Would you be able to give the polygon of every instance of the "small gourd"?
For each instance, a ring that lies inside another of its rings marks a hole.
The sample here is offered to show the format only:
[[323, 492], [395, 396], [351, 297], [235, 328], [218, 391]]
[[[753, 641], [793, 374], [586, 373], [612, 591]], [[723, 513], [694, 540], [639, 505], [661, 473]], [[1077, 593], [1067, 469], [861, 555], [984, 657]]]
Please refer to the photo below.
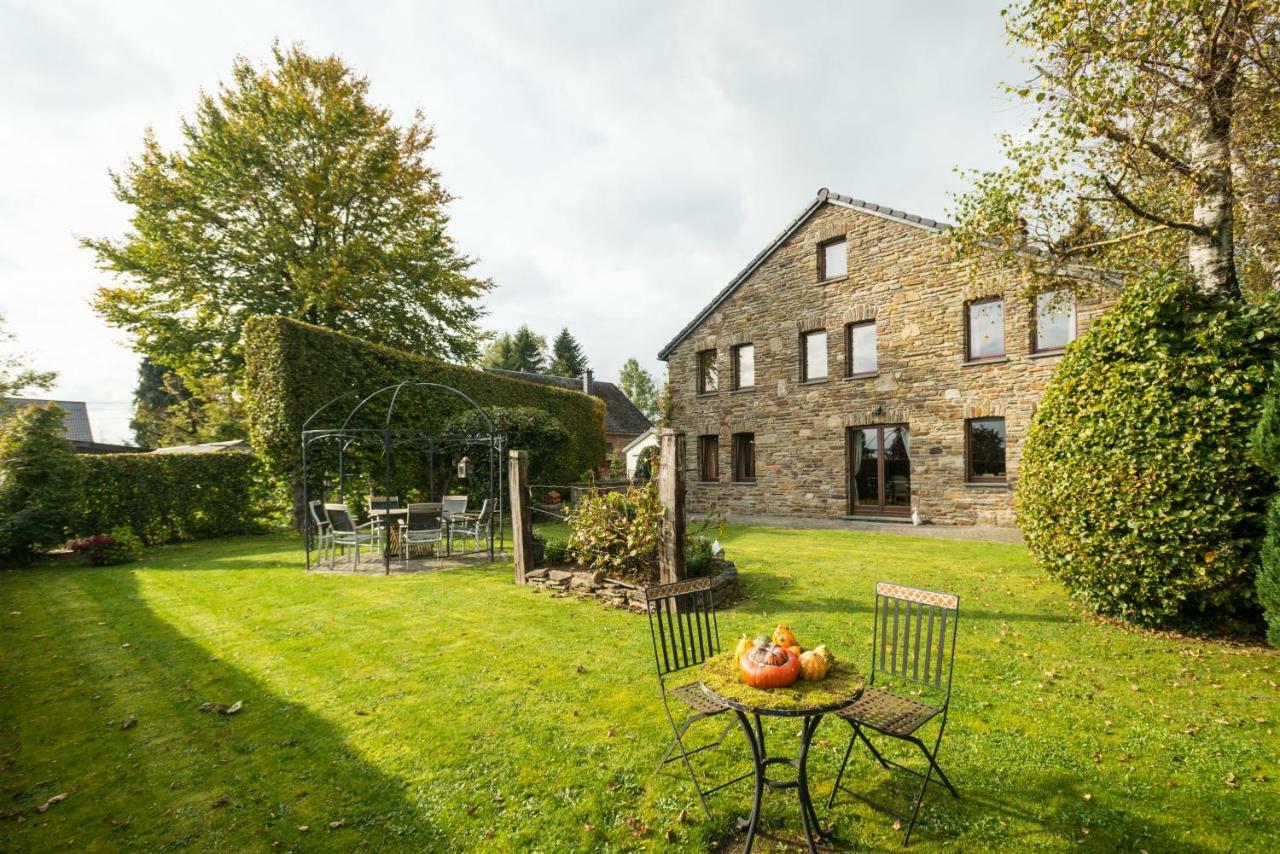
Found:
[[805, 651], [798, 644], [785, 647], [789, 650], [795, 654], [795, 655], [799, 656]]
[[829, 671], [828, 659], [816, 649], [803, 653], [799, 659], [802, 676], [805, 681], [819, 681], [825, 678]]
[[758, 643], [739, 658], [740, 672], [745, 683], [753, 687], [764, 689], [786, 687], [794, 683], [800, 674], [800, 658], [788, 649], [777, 644]]
[[825, 644], [820, 644], [812, 650], [823, 657], [827, 663], [828, 673], [835, 664], [835, 660], [833, 655]]
[[735, 653], [735, 657], [739, 659], [756, 644], [754, 640], [746, 634], [742, 634], [738, 640]]
[[772, 638], [774, 643], [780, 646], [789, 648], [794, 646], [798, 646], [798, 642], [791, 631], [789, 627], [783, 624], [779, 624], [775, 629]]

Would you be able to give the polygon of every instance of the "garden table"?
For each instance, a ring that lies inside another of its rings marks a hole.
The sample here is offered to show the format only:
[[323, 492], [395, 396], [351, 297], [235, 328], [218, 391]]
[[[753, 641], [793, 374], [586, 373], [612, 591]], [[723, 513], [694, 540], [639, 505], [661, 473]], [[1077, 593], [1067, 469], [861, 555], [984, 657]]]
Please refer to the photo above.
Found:
[[[699, 679], [702, 690], [708, 697], [734, 711], [751, 747], [755, 769], [755, 788], [753, 809], [746, 825], [747, 833], [744, 852], [751, 851], [759, 820], [762, 795], [765, 787], [776, 790], [793, 788], [797, 790], [806, 842], [811, 852], [816, 852], [815, 838], [822, 836], [811, 798], [807, 776], [807, 759], [810, 743], [824, 716], [850, 705], [861, 696], [865, 686], [864, 677], [851, 665], [837, 661], [824, 680], [813, 682], [799, 681], [787, 688], [757, 689], [742, 683], [735, 652], [726, 652], [710, 658], [699, 668]], [[762, 723], [762, 717], [803, 718], [798, 757], [794, 759], [786, 756], [769, 756]], [[769, 770], [776, 765], [786, 765], [795, 770], [795, 779], [780, 780], [769, 777]]]

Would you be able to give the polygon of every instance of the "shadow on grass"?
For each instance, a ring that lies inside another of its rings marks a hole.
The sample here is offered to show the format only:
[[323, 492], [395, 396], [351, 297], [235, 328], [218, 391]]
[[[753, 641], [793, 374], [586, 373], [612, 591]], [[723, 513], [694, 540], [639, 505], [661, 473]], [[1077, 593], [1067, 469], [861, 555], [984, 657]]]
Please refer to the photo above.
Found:
[[[132, 570], [65, 568], [39, 580], [39, 595], [61, 597], [45, 616], [42, 631], [59, 630], [56, 654], [34, 656], [42, 641], [31, 639], [27, 658], [6, 660], [0, 706], [7, 707], [0, 728], [9, 755], [0, 792], [24, 820], [5, 831], [16, 850], [63, 844], [62, 840], [135, 850], [157, 850], [183, 847], [244, 849], [269, 845], [350, 848], [368, 844], [375, 850], [441, 850], [448, 844], [415, 805], [404, 783], [359, 757], [338, 728], [303, 705], [275, 695], [270, 688], [181, 634], [148, 606]], [[234, 716], [198, 710], [204, 701], [245, 704]], [[41, 815], [35, 808], [57, 792], [71, 792], [65, 802]]]

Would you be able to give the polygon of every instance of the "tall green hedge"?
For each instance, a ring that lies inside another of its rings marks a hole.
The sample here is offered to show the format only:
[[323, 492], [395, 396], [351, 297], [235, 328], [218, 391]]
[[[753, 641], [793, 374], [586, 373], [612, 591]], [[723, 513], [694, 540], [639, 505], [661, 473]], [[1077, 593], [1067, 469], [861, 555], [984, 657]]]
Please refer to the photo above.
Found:
[[[1257, 595], [1266, 621], [1267, 638], [1273, 646], [1280, 648], [1280, 491], [1271, 496], [1268, 514], [1267, 533], [1262, 546], [1256, 584]], [[1255, 462], [1270, 473], [1280, 482], [1280, 366], [1277, 366], [1269, 385], [1259, 421], [1255, 427], [1251, 439], [1251, 449]]]
[[[246, 368], [246, 402], [250, 417], [250, 440], [271, 474], [287, 479], [293, 492], [295, 521], [300, 515], [301, 432], [304, 421], [323, 404], [345, 393], [366, 393], [402, 381], [435, 382], [458, 389], [485, 407], [529, 407], [548, 413], [568, 434], [563, 448], [555, 455], [554, 477], [571, 482], [584, 470], [596, 468], [605, 457], [604, 406], [599, 400], [574, 391], [501, 376], [405, 352], [290, 319], [264, 316], [251, 318], [246, 324], [243, 343]], [[395, 426], [436, 430], [465, 411], [465, 405], [453, 396], [415, 389], [404, 392], [397, 405]], [[385, 396], [363, 409], [350, 426], [381, 427], [387, 410]], [[353, 396], [332, 407], [331, 418], [318, 419], [312, 426], [336, 426], [358, 399]], [[414, 456], [411, 448], [397, 454], [398, 467]]]
[[219, 454], [119, 454], [79, 456], [83, 482], [74, 525], [81, 536], [107, 532], [118, 526], [128, 526], [147, 543], [209, 538], [260, 531], [265, 491], [256, 459], [248, 453], [223, 453]]

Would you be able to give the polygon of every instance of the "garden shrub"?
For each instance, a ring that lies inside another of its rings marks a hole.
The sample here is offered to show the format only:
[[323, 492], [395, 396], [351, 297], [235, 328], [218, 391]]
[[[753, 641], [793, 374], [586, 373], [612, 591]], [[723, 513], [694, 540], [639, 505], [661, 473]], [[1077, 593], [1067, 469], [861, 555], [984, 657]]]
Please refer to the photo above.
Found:
[[688, 535], [686, 542], [686, 573], [688, 577], [696, 577], [706, 574], [710, 566], [712, 558], [712, 542], [705, 535]]
[[640, 583], [652, 583], [658, 579], [658, 557], [662, 536], [663, 509], [654, 484], [622, 490], [589, 491], [575, 502], [567, 520], [571, 531], [567, 544], [578, 554], [581, 564], [592, 569], [604, 571], [607, 575]]
[[[1256, 584], [1257, 597], [1265, 618], [1268, 642], [1280, 649], [1280, 491], [1270, 499], [1266, 533], [1261, 551]], [[1280, 366], [1277, 366], [1266, 395], [1261, 416], [1251, 438], [1251, 450], [1255, 461], [1280, 482]]]
[[23, 406], [8, 414], [0, 428], [0, 562], [26, 563], [40, 553], [64, 542], [73, 523], [81, 473], [71, 443], [63, 436], [65, 412], [55, 404]]
[[1253, 578], [1270, 479], [1249, 459], [1247, 437], [1259, 414], [1263, 388], [1280, 341], [1275, 301], [1249, 304], [1199, 292], [1179, 274], [1154, 274], [1130, 285], [1119, 301], [1066, 350], [1039, 405], [1023, 450], [1016, 501], [1019, 524], [1035, 559], [1093, 611], [1142, 623], [1159, 623], [1215, 611], [1247, 611], [1254, 606]]
[[642, 449], [638, 456], [633, 480], [640, 482], [646, 482], [653, 479], [658, 467], [659, 448], [655, 445]]
[[552, 540], [546, 542], [544, 553], [544, 557], [546, 562], [553, 565], [569, 563], [573, 562], [575, 558], [575, 553], [564, 540]]
[[265, 490], [261, 469], [252, 455], [244, 453], [211, 454], [128, 454], [86, 455], [78, 458], [84, 474], [74, 525], [77, 533], [84, 536], [121, 527], [129, 528], [148, 544], [250, 533], [261, 530]]
[[91, 566], [107, 566], [125, 564], [141, 559], [144, 552], [142, 540], [127, 526], [117, 526], [107, 533], [71, 541], [68, 545], [72, 551], [85, 553]]
[[[569, 441], [569, 435], [554, 417], [541, 410], [530, 407], [485, 407], [485, 412], [493, 422], [495, 427], [504, 437], [506, 448], [528, 451], [528, 479], [531, 484], [542, 484], [560, 473], [557, 457]], [[477, 447], [466, 450], [473, 462], [473, 474], [467, 481], [458, 483], [456, 489], [469, 495], [473, 503], [488, 497], [489, 475], [489, 461], [487, 449]], [[478, 412], [472, 409], [453, 417], [447, 422], [446, 431], [463, 435], [480, 435], [489, 429]]]
[[[498, 375], [390, 348], [287, 318], [259, 316], [246, 321], [243, 343], [246, 368], [245, 394], [250, 420], [250, 439], [270, 473], [287, 483], [292, 492], [295, 522], [301, 519], [301, 433], [303, 422], [324, 404], [344, 394], [349, 396], [333, 406], [332, 414], [339, 424], [358, 399], [357, 395], [403, 381], [435, 382], [454, 387], [486, 407], [526, 407], [540, 410], [555, 420], [567, 435], [546, 475], [548, 482], [572, 482], [580, 471], [597, 467], [605, 458], [604, 407], [598, 399], [571, 390]], [[396, 424], [428, 431], [441, 429], [449, 418], [467, 410], [466, 404], [447, 392], [407, 388], [397, 403]], [[352, 420], [351, 427], [381, 428], [386, 414], [386, 401], [373, 401]], [[396, 468], [401, 472], [421, 471], [420, 457], [397, 449]], [[321, 416], [312, 427], [332, 427], [336, 423]], [[353, 453], [352, 462], [369, 466], [372, 460]], [[319, 471], [313, 489], [320, 490], [323, 476]], [[382, 449], [371, 452], [374, 462]]]

